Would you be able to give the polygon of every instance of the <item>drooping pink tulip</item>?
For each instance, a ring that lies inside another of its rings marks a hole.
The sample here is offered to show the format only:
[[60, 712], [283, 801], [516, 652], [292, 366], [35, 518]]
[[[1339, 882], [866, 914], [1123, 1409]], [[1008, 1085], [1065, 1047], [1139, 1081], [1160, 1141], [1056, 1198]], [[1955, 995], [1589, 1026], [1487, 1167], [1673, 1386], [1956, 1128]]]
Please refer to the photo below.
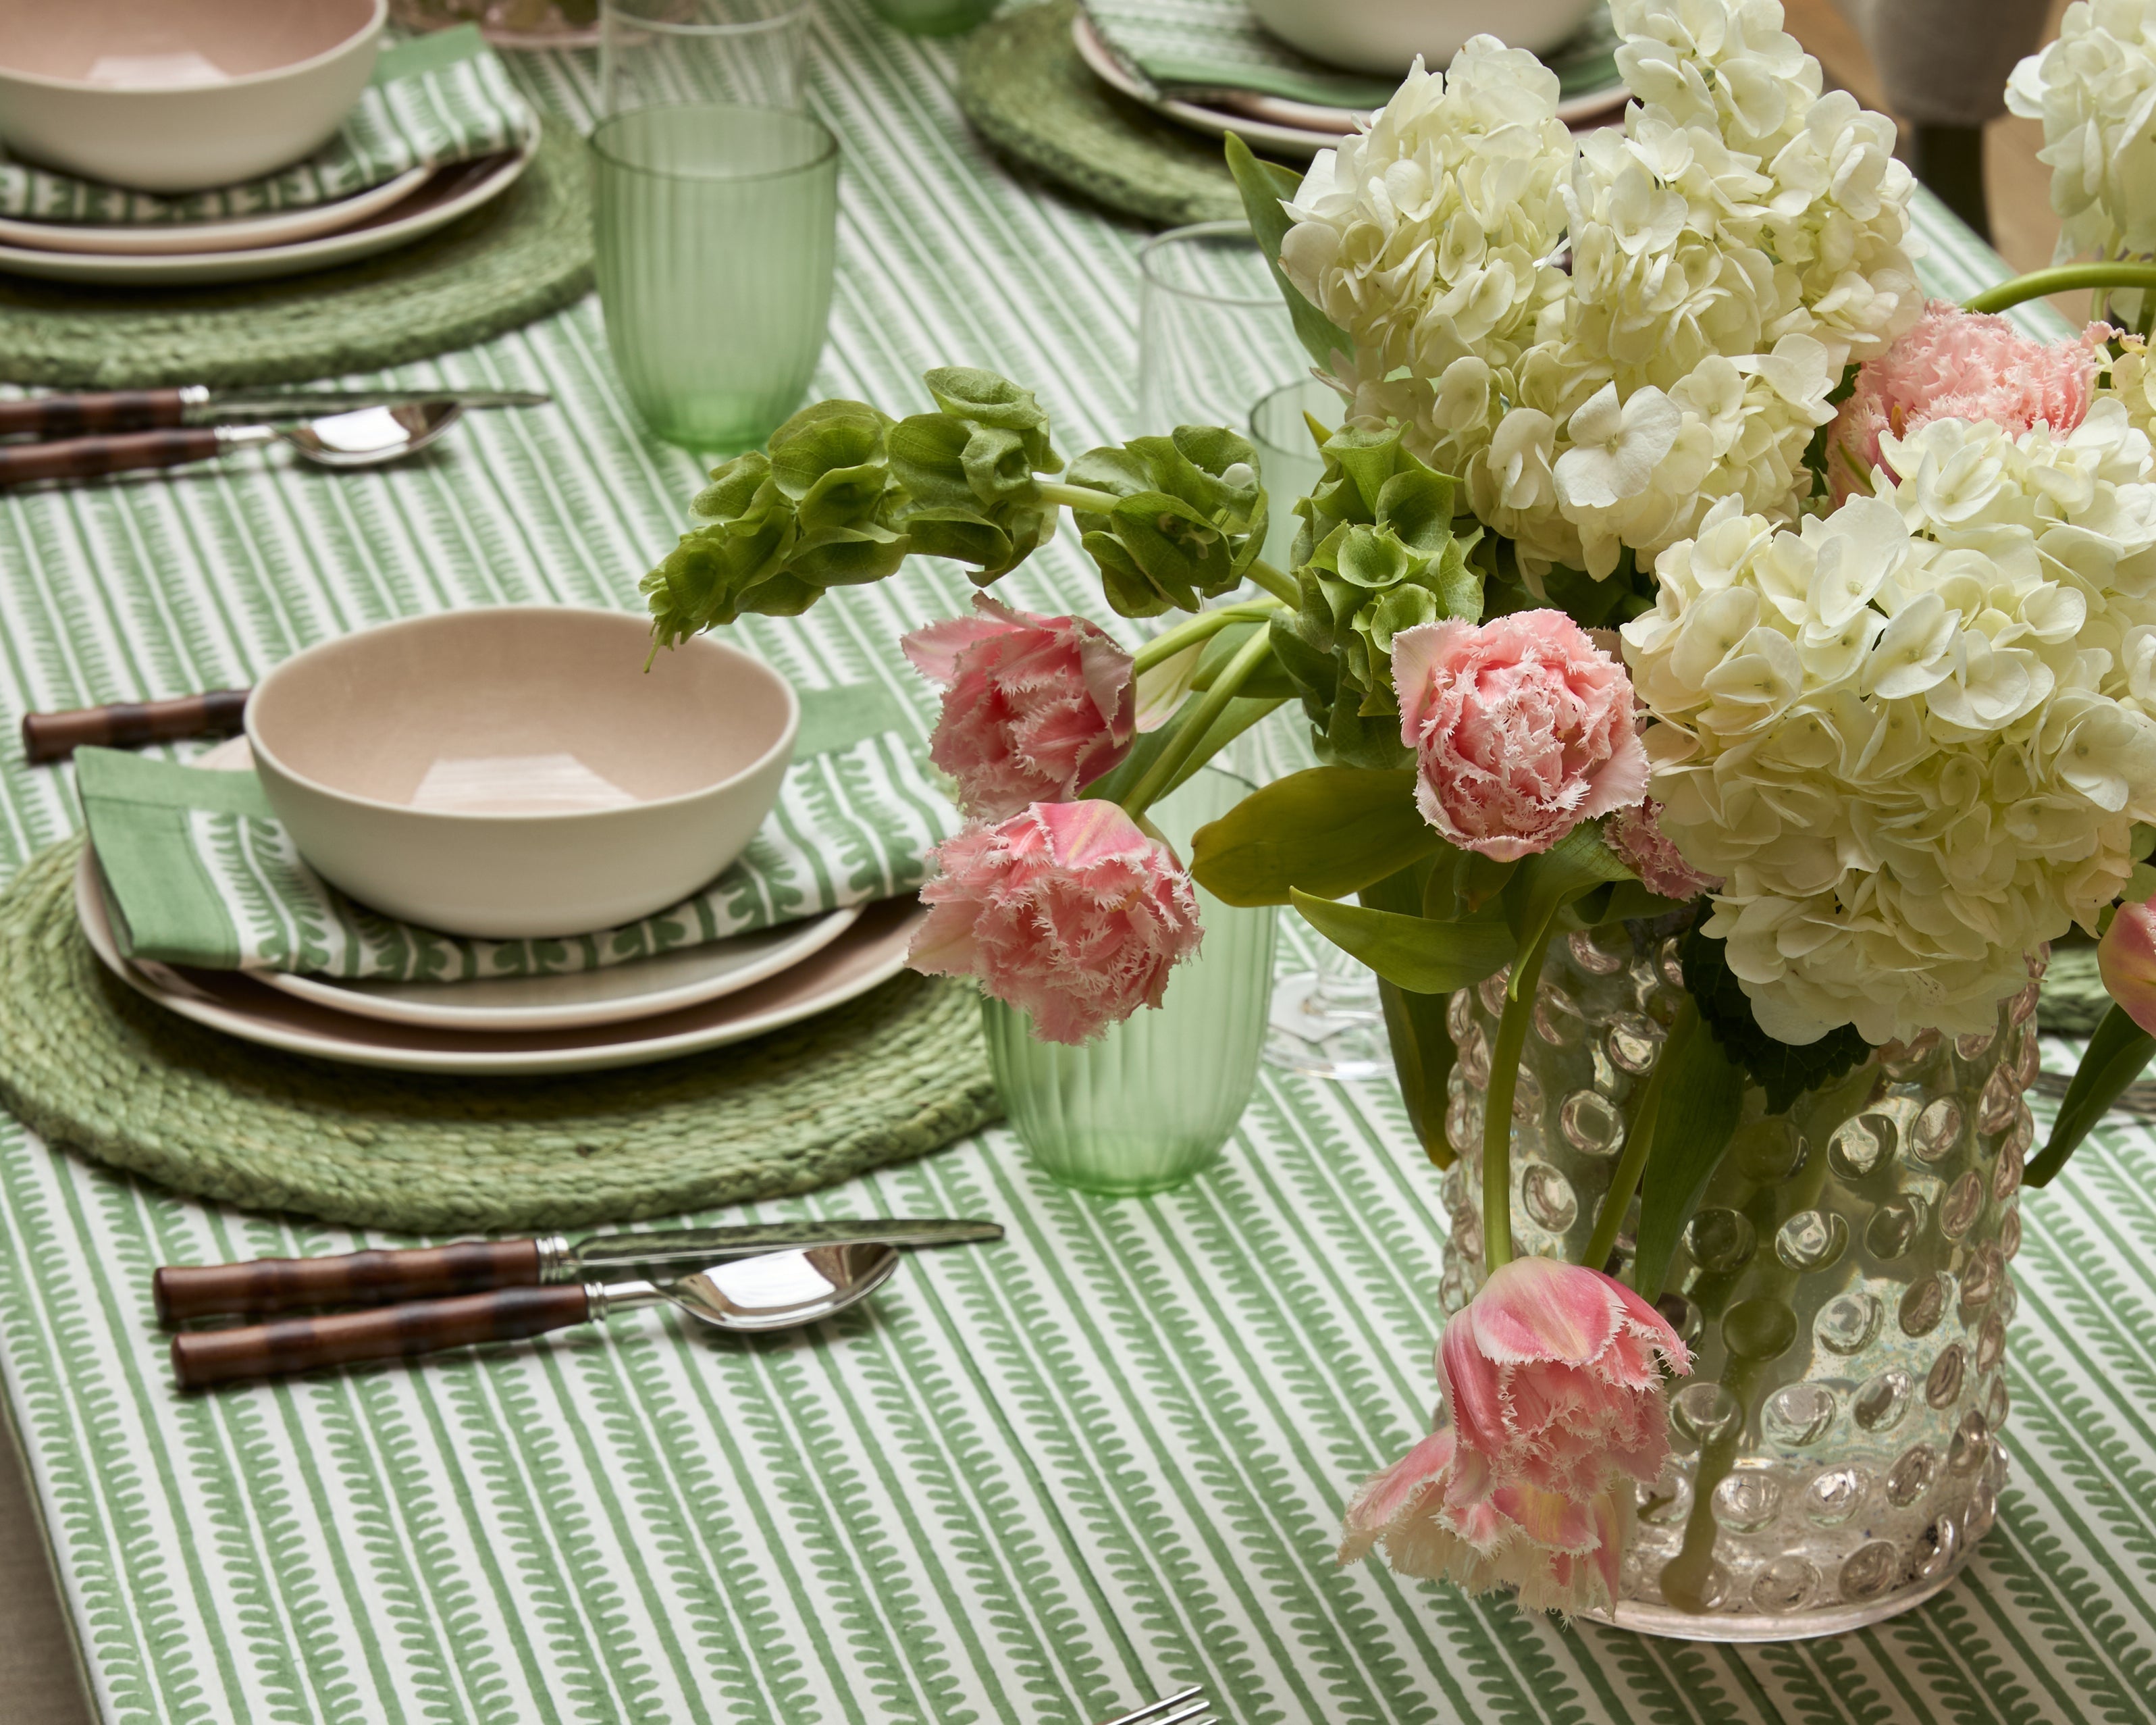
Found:
[[2023, 333], [2002, 315], [1969, 312], [1948, 301], [1931, 301], [1917, 323], [1884, 354], [1862, 365], [1853, 392], [1840, 405], [1829, 434], [1827, 471], [1833, 502], [1837, 507], [1851, 495], [1871, 495], [1879, 486], [1873, 470], [1882, 466], [1881, 435], [1903, 437], [1931, 420], [1948, 418], [1993, 422], [2017, 435], [2041, 422], [2062, 436], [2081, 425], [2091, 403], [2097, 364], [2096, 350], [2111, 332], [2095, 325], [2082, 337], [2046, 344]]
[[1067, 801], [1123, 760], [1137, 731], [1132, 658], [1096, 625], [1081, 617], [1040, 615], [1013, 610], [984, 593], [975, 597], [975, 615], [937, 622], [907, 634], [901, 644], [916, 668], [945, 688], [942, 713], [932, 738], [931, 760], [956, 780], [960, 806], [976, 820], [1001, 821], [1034, 802]]
[[973, 975], [990, 996], [1030, 1012], [1036, 1034], [1047, 1041], [1081, 1044], [1141, 1007], [1159, 1006], [1173, 966], [1197, 949], [1201, 935], [1194, 888], [1169, 847], [1149, 837], [1115, 802], [1096, 800], [1070, 803], [1037, 802], [996, 826], [971, 826], [936, 850], [937, 873], [921, 891], [931, 910], [908, 952], [911, 966], [928, 974]]
[[1506, 862], [1550, 849], [1580, 821], [1638, 803], [1645, 793], [1649, 764], [1633, 720], [1634, 690], [1623, 667], [1560, 610], [1540, 610], [1512, 614], [1478, 626], [1456, 619], [1417, 626], [1394, 636], [1391, 663], [1404, 743], [1417, 753], [1417, 806], [1438, 832], [1451, 843]]
[[1662, 805], [1651, 797], [1632, 807], [1616, 811], [1604, 823], [1604, 834], [1611, 849], [1652, 893], [1672, 900], [1688, 900], [1721, 888], [1723, 879], [1695, 870], [1661, 826], [1659, 816]]
[[1600, 1272], [1543, 1258], [1508, 1262], [1448, 1324], [1437, 1357], [1450, 1420], [1363, 1488], [1348, 1508], [1340, 1558], [1351, 1562], [1381, 1542], [1389, 1563], [1404, 1573], [1450, 1579], [1472, 1591], [1512, 1586], [1524, 1606], [1569, 1613], [1614, 1602], [1635, 1484], [1657, 1480], [1667, 1460], [1664, 1376], [1690, 1372], [1690, 1353], [1666, 1321], [1635, 1292]]
[[2121, 904], [2097, 946], [2099, 974], [2109, 995], [2143, 1030], [2156, 1036], [2156, 899], [2144, 904]]

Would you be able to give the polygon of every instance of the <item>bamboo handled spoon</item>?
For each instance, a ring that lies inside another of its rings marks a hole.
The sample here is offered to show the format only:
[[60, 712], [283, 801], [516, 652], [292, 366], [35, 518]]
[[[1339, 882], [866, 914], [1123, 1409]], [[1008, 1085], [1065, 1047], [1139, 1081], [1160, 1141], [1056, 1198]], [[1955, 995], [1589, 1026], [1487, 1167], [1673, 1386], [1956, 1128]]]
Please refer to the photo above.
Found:
[[701, 1323], [733, 1331], [769, 1331], [812, 1324], [859, 1302], [889, 1279], [900, 1261], [900, 1249], [888, 1243], [858, 1242], [730, 1259], [686, 1274], [656, 1281], [511, 1287], [485, 1293], [178, 1335], [170, 1343], [173, 1371], [181, 1388], [192, 1389], [368, 1360], [411, 1357], [454, 1347], [524, 1338], [668, 1302]]

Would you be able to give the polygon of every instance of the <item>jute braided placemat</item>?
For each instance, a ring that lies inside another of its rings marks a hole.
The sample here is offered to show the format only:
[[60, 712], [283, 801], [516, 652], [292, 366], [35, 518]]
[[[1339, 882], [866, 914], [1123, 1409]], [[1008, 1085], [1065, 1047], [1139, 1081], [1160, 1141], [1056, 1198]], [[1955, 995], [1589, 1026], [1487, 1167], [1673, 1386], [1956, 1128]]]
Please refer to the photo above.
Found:
[[1204, 137], [1108, 89], [1082, 61], [1070, 36], [1075, 0], [1050, 0], [1050, 3], [1013, 8], [975, 30], [960, 51], [956, 100], [968, 121], [1001, 153], [1019, 164], [1112, 209], [1162, 225], [1239, 218], [1244, 211], [1219, 139]]
[[477, 1079], [384, 1073], [290, 1056], [240, 1042], [166, 1013], [105, 972], [79, 931], [71, 892], [81, 841], [72, 838], [36, 856], [0, 896], [0, 1099], [40, 1135], [182, 1191], [254, 1208], [302, 1212], [340, 1223], [419, 1233], [628, 1221], [812, 1189], [931, 1151], [999, 1116], [972, 990], [906, 974], [845, 1007], [754, 1041], [658, 1065], [553, 1078]]
[[395, 365], [470, 345], [557, 310], [587, 292], [592, 280], [593, 240], [588, 172], [583, 141], [567, 121], [549, 117], [536, 157], [509, 192], [425, 239], [351, 265], [301, 275], [216, 286], [107, 288], [0, 275], [0, 378], [22, 384], [110, 389], [194, 384], [228, 386], [305, 381]]

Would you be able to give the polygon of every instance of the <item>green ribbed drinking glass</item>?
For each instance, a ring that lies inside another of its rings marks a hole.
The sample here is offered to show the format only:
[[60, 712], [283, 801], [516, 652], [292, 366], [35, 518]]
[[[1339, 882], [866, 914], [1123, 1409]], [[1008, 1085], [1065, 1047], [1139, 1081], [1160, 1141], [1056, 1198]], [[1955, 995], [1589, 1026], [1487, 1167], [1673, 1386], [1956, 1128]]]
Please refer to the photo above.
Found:
[[593, 131], [597, 276], [609, 348], [633, 406], [657, 435], [692, 450], [729, 455], [756, 445], [798, 408], [823, 349], [833, 288], [839, 157], [836, 141], [820, 122], [793, 111], [716, 102], [640, 108], [608, 118]]
[[[1275, 910], [1229, 907], [1198, 889], [1204, 936], [1198, 955], [1174, 970], [1159, 1009], [1143, 1009], [1088, 1045], [1075, 1048], [1034, 1039], [1028, 1014], [993, 999], [983, 999], [984, 1028], [993, 1073], [1011, 1125], [1041, 1171], [1062, 1184], [1100, 1195], [1138, 1196], [1180, 1185], [1216, 1160], [1252, 1094], [1266, 1021], [1275, 948]], [[1152, 821], [1186, 860], [1195, 829], [1224, 815], [1253, 789], [1246, 780], [1208, 768], [1148, 812]]]

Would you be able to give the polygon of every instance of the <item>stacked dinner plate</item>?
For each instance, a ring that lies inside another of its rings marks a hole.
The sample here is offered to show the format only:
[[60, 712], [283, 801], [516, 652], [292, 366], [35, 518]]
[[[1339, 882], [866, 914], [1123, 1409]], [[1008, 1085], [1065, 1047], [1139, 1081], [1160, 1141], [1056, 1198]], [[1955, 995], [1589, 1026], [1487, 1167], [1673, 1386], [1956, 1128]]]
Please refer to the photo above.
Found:
[[538, 145], [536, 128], [521, 148], [437, 167], [419, 167], [340, 200], [246, 219], [190, 224], [101, 224], [0, 218], [0, 270], [56, 280], [111, 285], [210, 284], [296, 274], [360, 260], [419, 239], [506, 193], [528, 165]]
[[[1262, 153], [1306, 157], [1337, 146], [1342, 137], [1356, 132], [1368, 111], [1294, 100], [1252, 90], [1214, 89], [1202, 95], [1178, 95], [1160, 89], [1116, 51], [1082, 5], [1072, 20], [1072, 35], [1079, 54], [1091, 71], [1108, 87], [1183, 126], [1215, 136], [1235, 133]], [[1629, 94], [1616, 66], [1614, 39], [1599, 8], [1595, 20], [1574, 41], [1541, 57], [1559, 75], [1567, 93], [1558, 104], [1557, 116], [1578, 132], [1617, 120]]]
[[[86, 847], [75, 885], [78, 919], [97, 958], [127, 986], [171, 1012], [251, 1042], [313, 1058], [403, 1070], [502, 1075], [574, 1072], [649, 1063], [722, 1047], [793, 1023], [851, 1000], [896, 975], [922, 911], [911, 897], [840, 909], [783, 926], [592, 971], [450, 983], [346, 981], [278, 971], [203, 971], [124, 957], [95, 852]], [[238, 770], [252, 766], [245, 739], [234, 739], [195, 764]]]

